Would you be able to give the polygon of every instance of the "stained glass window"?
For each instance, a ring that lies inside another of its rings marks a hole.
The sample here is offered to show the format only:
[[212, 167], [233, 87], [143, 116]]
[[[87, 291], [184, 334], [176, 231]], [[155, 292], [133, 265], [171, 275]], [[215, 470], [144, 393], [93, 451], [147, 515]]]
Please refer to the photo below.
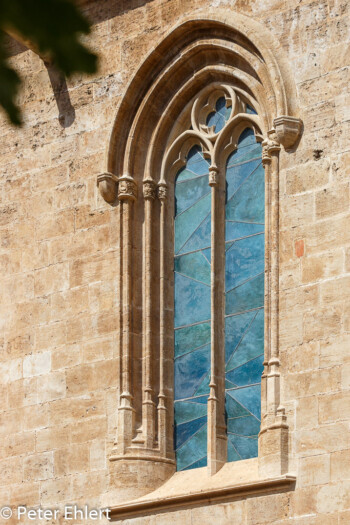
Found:
[[[264, 175], [261, 146], [256, 140], [252, 130], [248, 127], [240, 136], [236, 150], [229, 156], [226, 169], [225, 237], [225, 346], [225, 407], [228, 441], [228, 462], [255, 457], [258, 451], [257, 438], [260, 427], [261, 379], [264, 345]], [[175, 182], [175, 254], [174, 258], [175, 290], [174, 324], [175, 328], [175, 421], [174, 436], [177, 471], [205, 466], [207, 462], [207, 405], [209, 392], [211, 344], [211, 189], [208, 184], [210, 162], [204, 158], [201, 148], [195, 145], [188, 153], [186, 165], [178, 172]], [[216, 104], [216, 110], [208, 115], [206, 125], [218, 134], [230, 118], [232, 107], [227, 105], [225, 97], [220, 97]], [[247, 104], [245, 113], [256, 114], [256, 110]]]
[[225, 245], [225, 379], [228, 444], [228, 461], [232, 461], [254, 457], [259, 453], [257, 439], [260, 428], [260, 401], [261, 397], [260, 386], [264, 348], [264, 178], [261, 145], [256, 142], [252, 129], [246, 129], [240, 137], [237, 150], [229, 157], [226, 170]]
[[175, 278], [175, 427], [175, 448], [178, 471], [207, 465], [207, 402], [209, 391], [210, 347], [210, 275], [211, 195], [208, 183], [209, 165], [203, 156], [199, 147], [194, 147], [189, 153], [186, 167], [177, 174], [175, 189], [175, 258], [174, 262]]

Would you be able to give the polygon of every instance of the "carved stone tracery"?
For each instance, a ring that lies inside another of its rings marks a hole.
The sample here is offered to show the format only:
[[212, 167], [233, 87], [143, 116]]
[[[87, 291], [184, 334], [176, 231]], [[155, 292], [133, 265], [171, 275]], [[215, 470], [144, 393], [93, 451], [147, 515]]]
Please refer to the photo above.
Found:
[[[225, 167], [228, 156], [236, 149], [239, 136], [246, 127], [250, 127], [263, 147], [266, 186], [265, 313], [265, 357], [262, 381], [262, 423], [259, 441], [259, 465], [269, 475], [282, 474], [288, 467], [288, 427], [284, 410], [280, 405], [280, 373], [278, 341], [278, 297], [279, 159], [281, 144], [287, 149], [292, 148], [301, 133], [301, 122], [296, 116], [296, 97], [286, 64], [275, 41], [259, 24], [241, 15], [209, 10], [184, 20], [168, 35], [145, 61], [131, 82], [119, 109], [108, 152], [106, 173], [99, 176], [97, 181], [103, 197], [108, 202], [120, 206], [121, 229], [120, 246], [120, 316], [120, 396], [117, 437], [110, 459], [114, 463], [116, 487], [125, 488], [128, 484], [135, 497], [157, 486], [175, 471], [172, 435], [173, 411], [173, 282], [172, 266], [174, 199], [174, 178], [179, 169], [185, 165], [188, 152], [195, 145], [199, 145], [210, 163], [209, 184], [212, 188], [212, 232], [222, 232]], [[208, 443], [209, 472], [213, 474], [225, 463], [224, 438], [225, 426], [220, 417], [220, 364], [216, 362], [222, 333], [219, 293], [212, 282], [212, 315], [214, 330], [211, 349], [213, 361], [208, 417], [211, 421]], [[232, 109], [229, 119], [219, 134], [205, 123], [221, 95]], [[214, 247], [212, 272], [221, 271], [222, 262]], [[245, 113], [247, 104], [256, 110], [257, 115]], [[138, 483], [142, 476], [147, 477], [147, 483]], [[218, 50], [222, 57], [217, 65]], [[201, 36], [204, 27], [207, 40]], [[169, 81], [175, 88], [171, 93]]]

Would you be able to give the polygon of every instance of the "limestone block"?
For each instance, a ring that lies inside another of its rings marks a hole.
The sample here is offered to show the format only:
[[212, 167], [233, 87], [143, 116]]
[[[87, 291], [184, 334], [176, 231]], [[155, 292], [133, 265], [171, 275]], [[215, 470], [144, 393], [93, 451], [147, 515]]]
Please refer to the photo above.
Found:
[[48, 352], [43, 352], [27, 356], [23, 361], [23, 377], [29, 377], [36, 376], [50, 372], [51, 368], [51, 352], [47, 351]]
[[31, 455], [25, 458], [23, 466], [24, 470], [24, 481], [38, 481], [53, 478], [54, 476], [54, 468], [53, 455], [52, 451], [47, 453]]
[[298, 480], [301, 486], [318, 485], [322, 485], [328, 483], [330, 480], [330, 454], [322, 454], [324, 455], [306, 457], [299, 459], [299, 467], [300, 477]]

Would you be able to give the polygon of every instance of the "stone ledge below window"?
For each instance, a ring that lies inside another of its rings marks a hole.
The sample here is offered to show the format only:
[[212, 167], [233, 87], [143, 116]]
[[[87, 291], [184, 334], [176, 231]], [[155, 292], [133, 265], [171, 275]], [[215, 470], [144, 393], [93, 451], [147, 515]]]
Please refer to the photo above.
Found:
[[155, 491], [135, 500], [121, 503], [116, 506], [110, 506], [111, 510], [110, 516], [112, 521], [135, 518], [167, 511], [186, 509], [199, 505], [205, 505], [236, 500], [244, 497], [293, 490], [297, 479], [294, 475], [288, 474], [270, 478], [258, 478], [258, 459], [253, 459], [225, 464], [218, 473], [210, 477], [206, 467], [197, 469], [184, 471], [175, 473], [170, 479]]

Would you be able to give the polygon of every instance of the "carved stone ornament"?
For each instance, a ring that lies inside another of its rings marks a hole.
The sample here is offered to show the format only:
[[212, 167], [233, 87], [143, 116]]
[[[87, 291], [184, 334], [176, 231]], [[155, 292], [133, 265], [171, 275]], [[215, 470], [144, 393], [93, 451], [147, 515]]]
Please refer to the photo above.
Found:
[[97, 185], [99, 189], [100, 193], [103, 198], [107, 203], [111, 204], [115, 201], [117, 197], [117, 193], [118, 179], [114, 174], [106, 172], [108, 173], [103, 173], [98, 175], [97, 180]]
[[145, 199], [147, 199], [154, 200], [156, 197], [156, 186], [154, 181], [150, 180], [145, 180], [143, 183], [143, 195]]
[[158, 196], [159, 200], [166, 200], [167, 196], [168, 188], [167, 190], [167, 185], [164, 183], [159, 183], [158, 190]]
[[298, 118], [287, 116], [282, 116], [274, 119], [274, 124], [277, 137], [278, 141], [283, 145], [285, 149], [290, 149], [295, 144], [301, 133], [302, 125], [302, 121]]
[[118, 192], [118, 196], [119, 200], [134, 200], [136, 199], [137, 191], [136, 183], [131, 178], [123, 177], [119, 179]]

